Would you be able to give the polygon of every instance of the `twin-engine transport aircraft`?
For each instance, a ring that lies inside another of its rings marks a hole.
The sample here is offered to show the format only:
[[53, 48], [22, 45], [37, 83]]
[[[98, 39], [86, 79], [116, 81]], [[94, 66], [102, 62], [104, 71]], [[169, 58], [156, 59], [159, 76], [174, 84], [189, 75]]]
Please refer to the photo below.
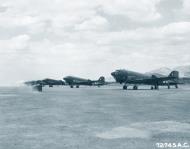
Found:
[[56, 80], [47, 78], [47, 79], [32, 81], [28, 81], [24, 83], [27, 85], [36, 86], [37, 85], [46, 86], [46, 85], [50, 87], [53, 87], [54, 85], [58, 85], [56, 86], [61, 85], [65, 85], [65, 83], [61, 80]]
[[42, 88], [47, 85], [47, 86], [52, 87], [55, 85], [58, 86], [66, 85], [64, 84], [66, 83], [61, 80], [48, 79], [47, 77], [47, 79], [32, 81], [28, 81], [24, 83], [27, 85], [32, 86], [34, 90], [41, 92], [42, 92]]
[[98, 80], [93, 80], [81, 78], [72, 76], [68, 76], [63, 78], [65, 80], [66, 84], [67, 84], [72, 88], [73, 88], [75, 84], [77, 89], [78, 88], [79, 88], [80, 85], [93, 86], [98, 86], [98, 87], [102, 85], [105, 85], [105, 79], [102, 75]]
[[118, 83], [123, 84], [123, 89], [126, 90], [128, 86], [133, 85], [133, 89], [136, 90], [137, 90], [139, 85], [149, 85], [151, 86], [151, 90], [155, 89], [159, 89], [159, 86], [167, 86], [169, 90], [170, 88], [170, 86], [175, 86], [175, 88], [178, 88], [179, 76], [179, 72], [177, 71], [172, 71], [168, 76], [154, 75], [149, 75], [136, 72], [132, 71], [124, 70], [116, 70], [116, 71], [111, 73], [111, 74]]

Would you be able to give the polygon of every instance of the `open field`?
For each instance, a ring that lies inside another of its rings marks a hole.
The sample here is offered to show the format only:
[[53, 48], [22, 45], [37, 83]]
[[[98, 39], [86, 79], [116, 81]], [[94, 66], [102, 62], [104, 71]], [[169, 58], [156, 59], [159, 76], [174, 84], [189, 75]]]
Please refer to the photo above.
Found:
[[173, 142], [171, 143], [179, 142], [183, 143], [186, 142], [190, 144], [190, 87], [181, 85], [179, 89], [169, 89], [151, 90], [123, 91], [121, 86], [106, 86], [101, 88], [93, 87], [82, 87], [78, 89], [74, 88], [64, 87], [45, 88], [42, 93], [35, 92], [26, 87], [14, 88], [0, 88], [0, 149], [152, 149], [157, 148], [156, 143]]

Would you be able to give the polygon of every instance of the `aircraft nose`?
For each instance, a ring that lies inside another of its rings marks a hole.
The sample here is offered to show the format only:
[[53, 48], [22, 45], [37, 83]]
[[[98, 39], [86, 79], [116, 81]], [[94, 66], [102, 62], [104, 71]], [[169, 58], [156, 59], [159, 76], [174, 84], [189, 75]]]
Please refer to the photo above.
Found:
[[112, 72], [111, 74], [113, 77], [116, 76], [116, 72]]

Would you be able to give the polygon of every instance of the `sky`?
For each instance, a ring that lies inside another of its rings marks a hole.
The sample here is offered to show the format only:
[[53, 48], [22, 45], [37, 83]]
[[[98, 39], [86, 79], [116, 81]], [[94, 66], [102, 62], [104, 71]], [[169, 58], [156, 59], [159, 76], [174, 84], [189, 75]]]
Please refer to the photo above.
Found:
[[62, 79], [64, 76], [71, 75], [95, 79], [102, 75], [109, 77], [111, 72], [117, 69], [126, 69], [144, 72], [163, 67], [173, 67], [181, 65], [190, 65], [190, 0], [0, 0], [0, 85], [10, 85], [17, 84], [23, 81], [48, 78]]

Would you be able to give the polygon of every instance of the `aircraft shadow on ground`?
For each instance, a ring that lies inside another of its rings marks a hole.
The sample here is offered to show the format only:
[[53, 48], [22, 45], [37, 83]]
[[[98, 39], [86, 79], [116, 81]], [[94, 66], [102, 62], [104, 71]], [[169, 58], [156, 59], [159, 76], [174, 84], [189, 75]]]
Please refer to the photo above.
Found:
[[[117, 90], [129, 91], [127, 90], [131, 91], [135, 91], [142, 90], [140, 91], [145, 90], [154, 91], [165, 90], [169, 90], [167, 89], [162, 88], [162, 89], [155, 90], [147, 89], [137, 89], [139, 90], [129, 89], [125, 90], [121, 89], [115, 89]], [[175, 90], [173, 89], [168, 89], [171, 90]]]

